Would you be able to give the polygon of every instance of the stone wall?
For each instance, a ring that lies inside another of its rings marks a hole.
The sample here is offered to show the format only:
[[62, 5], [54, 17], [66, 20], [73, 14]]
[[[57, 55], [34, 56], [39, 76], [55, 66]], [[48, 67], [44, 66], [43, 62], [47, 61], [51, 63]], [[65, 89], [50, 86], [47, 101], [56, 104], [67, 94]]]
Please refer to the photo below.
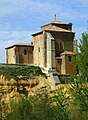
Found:
[[26, 47], [28, 46], [25, 47], [23, 46], [18, 46], [20, 47], [16, 46], [9, 49], [6, 49], [6, 63], [11, 64], [22, 63], [29, 64], [33, 64], [33, 46]]
[[16, 63], [15, 56], [15, 48], [13, 47], [14, 48], [6, 49], [6, 63], [10, 64], [14, 63], [12, 64]]
[[55, 70], [56, 66], [55, 65], [55, 40], [50, 32], [46, 32], [46, 34], [47, 40], [46, 38], [47, 43], [47, 47], [46, 51], [47, 55], [47, 66], [48, 70]]
[[76, 68], [72, 61], [72, 55], [62, 55], [62, 74], [64, 74], [75, 75], [77, 71], [76, 72]]
[[73, 52], [74, 51], [73, 42], [74, 38], [74, 34], [69, 32], [65, 33], [63, 32], [59, 33], [55, 32], [51, 32], [52, 35], [55, 39], [55, 46], [56, 52], [56, 56], [59, 56], [57, 55], [65, 51], [72, 51]]
[[56, 59], [56, 71], [59, 73], [61, 73], [61, 71], [62, 59]]
[[34, 51], [34, 64], [42, 67], [45, 67], [45, 43], [44, 34], [43, 33], [38, 35], [37, 35], [33, 37]]
[[[19, 63], [32, 64], [33, 64], [33, 47], [29, 46], [31, 47], [17, 47], [15, 48], [19, 51], [17, 52], [16, 53], [16, 58], [18, 59], [19, 59]], [[17, 57], [18, 57], [18, 58], [17, 58]]]

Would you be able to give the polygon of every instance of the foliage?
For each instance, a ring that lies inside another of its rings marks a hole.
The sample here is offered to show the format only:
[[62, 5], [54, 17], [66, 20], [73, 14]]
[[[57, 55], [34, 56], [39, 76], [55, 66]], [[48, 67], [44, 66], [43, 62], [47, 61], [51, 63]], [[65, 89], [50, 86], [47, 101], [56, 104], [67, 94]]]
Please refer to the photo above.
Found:
[[1, 97], [2, 97], [1, 94], [1, 88], [0, 90], [0, 120], [2, 117], [2, 108]]
[[49, 98], [48, 92], [45, 88], [44, 90], [41, 90], [37, 91], [36, 95], [32, 96], [31, 101], [31, 102], [33, 106], [33, 111], [35, 115], [37, 120], [53, 120], [53, 114], [51, 104], [52, 104]]
[[[77, 67], [79, 71], [79, 74], [75, 76], [74, 75], [71, 79], [70, 92], [72, 99], [72, 103], [75, 105], [74, 108], [77, 107], [78, 110], [81, 114], [87, 113], [88, 113], [88, 33], [84, 33], [83, 32], [82, 37], [80, 44], [78, 46], [77, 55], [76, 53], [76, 58], [74, 59], [74, 63]], [[87, 120], [88, 118], [87, 114], [86, 115], [86, 116], [85, 120]]]
[[[77, 111], [76, 107], [71, 105], [71, 102], [68, 96], [67, 91], [66, 91], [62, 88], [59, 89], [54, 91], [52, 91], [52, 93], [44, 89], [45, 90], [39, 90], [37, 93], [26, 98], [22, 98], [18, 100], [20, 101], [14, 102], [12, 100], [11, 104], [11, 108], [9, 113], [7, 112], [5, 116], [5, 120], [84, 120], [82, 119], [88, 120], [86, 119], [87, 114], [85, 112], [81, 113], [78, 111]], [[78, 117], [82, 116], [81, 117], [81, 118]], [[77, 106], [78, 108], [78, 105]]]
[[76, 57], [75, 62], [74, 60], [74, 64], [76, 64], [77, 68], [79, 71], [81, 77], [86, 80], [87, 78], [88, 80], [88, 33], [83, 33], [82, 36], [82, 38], [79, 45], [78, 46]]
[[45, 90], [39, 90], [35, 95], [31, 96], [28, 97], [30, 98], [23, 98], [21, 99], [17, 102], [13, 104], [11, 108], [12, 108], [11, 112], [6, 116], [6, 120], [60, 120], [58, 119], [63, 120], [69, 120], [68, 116], [69, 116], [67, 108], [68, 104], [68, 99], [64, 97], [67, 97], [65, 96], [60, 94], [59, 92], [55, 91], [54, 96], [53, 94], [53, 98], [48, 91], [44, 89]]
[[54, 117], [55, 115], [55, 120], [70, 120], [70, 112], [68, 108], [69, 106], [70, 100], [68, 94], [67, 96], [67, 91], [65, 91], [63, 87], [59, 89], [54, 92], [54, 97], [53, 95], [52, 99], [54, 103], [56, 105], [52, 107], [54, 107], [54, 115], [55, 113]]
[[0, 75], [6, 76], [4, 77], [9, 79], [13, 78], [17, 80], [20, 80], [19, 76], [23, 76], [20, 78], [26, 80], [30, 78], [35, 78], [33, 77], [37, 76], [41, 75], [45, 77], [45, 75], [46, 74], [42, 73], [41, 69], [37, 66], [28, 66], [26, 65], [22, 66], [24, 65], [20, 66], [22, 65], [18, 66], [8, 66], [10, 65], [7, 66], [3, 65], [5, 66], [0, 66]]
[[0, 120], [4, 120], [5, 116], [8, 112], [8, 105], [4, 102], [6, 101], [2, 100], [2, 97], [3, 95], [1, 87], [0, 88]]
[[79, 110], [84, 111], [88, 111], [88, 82], [85, 82], [85, 80], [78, 76], [74, 77], [76, 78], [71, 78], [73, 79], [72, 82], [71, 86], [70, 87], [70, 92], [72, 96], [73, 102], [74, 104], [79, 106]]
[[30, 102], [27, 98], [23, 99], [25, 98], [21, 98], [20, 101], [17, 102], [12, 105], [12, 111], [6, 116], [6, 120], [34, 120], [34, 116], [32, 112], [32, 106]]

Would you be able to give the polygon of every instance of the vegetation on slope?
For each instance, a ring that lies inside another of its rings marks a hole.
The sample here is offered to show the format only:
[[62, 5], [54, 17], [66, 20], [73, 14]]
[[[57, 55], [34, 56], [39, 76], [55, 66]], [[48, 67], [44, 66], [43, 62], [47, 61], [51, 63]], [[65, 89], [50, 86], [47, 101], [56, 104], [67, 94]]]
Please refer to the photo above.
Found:
[[55, 91], [55, 92], [52, 93], [54, 94], [48, 93], [50, 92], [45, 90], [45, 89], [43, 90], [39, 90], [35, 95], [27, 97], [28, 98], [22, 98], [17, 102], [16, 102], [12, 104], [11, 102], [11, 110], [6, 116], [5, 114], [5, 119], [8, 120], [69, 120], [69, 112], [67, 108], [67, 107], [69, 103], [67, 105], [68, 98], [67, 100], [66, 93], [65, 94], [63, 90], [62, 92], [62, 89], [57, 90], [60, 92]]
[[12, 65], [1, 65], [0, 68], [0, 75], [3, 75], [5, 78], [11, 80], [9, 79], [14, 78], [16, 80], [20, 80], [21, 79], [26, 80], [30, 78], [35, 78], [35, 76], [39, 76], [40, 75], [45, 76], [44, 72], [43, 74], [42, 72], [40, 68], [41, 67], [36, 66], [32, 66], [22, 65], [12, 66], [14, 65], [10, 66]]

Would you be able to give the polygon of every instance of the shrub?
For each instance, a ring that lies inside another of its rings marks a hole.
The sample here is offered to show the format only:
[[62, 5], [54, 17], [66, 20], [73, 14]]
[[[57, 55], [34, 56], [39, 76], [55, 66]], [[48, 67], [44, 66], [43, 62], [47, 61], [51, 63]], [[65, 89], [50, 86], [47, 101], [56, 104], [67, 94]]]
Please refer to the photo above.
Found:
[[29, 100], [30, 99], [25, 98], [21, 98], [20, 100], [12, 105], [11, 104], [12, 111], [6, 116], [6, 120], [35, 120], [34, 117], [32, 110], [33, 109], [31, 104]]
[[35, 78], [35, 76], [37, 76], [41, 75], [45, 77], [46, 75], [43, 73], [42, 73], [41, 69], [37, 66], [26, 66], [28, 65], [20, 66], [22, 65], [18, 66], [7, 66], [3, 65], [5, 66], [0, 66], [0, 75], [6, 76], [4, 77], [8, 79], [14, 78], [16, 80], [20, 80], [19, 76], [23, 76], [20, 78], [26, 80], [30, 78]]
[[70, 118], [70, 112], [68, 108], [69, 106], [70, 100], [67, 94], [67, 92], [66, 90], [65, 92], [63, 87], [59, 89], [54, 92], [54, 96], [51, 98], [55, 105], [53, 105], [54, 114], [55, 120], [69, 120]]
[[69, 102], [68, 101], [68, 97], [64, 96], [65, 94], [66, 93], [62, 94], [62, 90], [60, 90], [60, 93], [56, 91], [55, 92], [53, 98], [52, 96], [48, 91], [44, 89], [45, 90], [39, 90], [35, 95], [31, 96], [28, 97], [30, 98], [23, 98], [19, 100], [19, 101], [12, 105], [11, 109], [12, 109], [10, 113], [6, 116], [6, 120], [69, 120], [69, 112], [67, 107]]

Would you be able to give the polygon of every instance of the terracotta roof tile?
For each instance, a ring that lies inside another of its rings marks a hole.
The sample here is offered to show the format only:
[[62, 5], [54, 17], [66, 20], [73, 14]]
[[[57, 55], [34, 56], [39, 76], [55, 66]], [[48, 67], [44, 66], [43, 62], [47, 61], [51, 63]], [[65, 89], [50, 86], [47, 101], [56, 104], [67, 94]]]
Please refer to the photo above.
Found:
[[43, 33], [43, 31], [51, 31], [62, 32], [66, 32], [75, 33], [69, 30], [64, 29], [60, 27], [54, 26], [55, 25], [51, 26], [50, 26], [45, 29], [40, 31], [33, 34], [32, 35], [32, 36]]
[[45, 29], [46, 30], [52, 31], [65, 32], [72, 32], [69, 30], [64, 29], [60, 27], [59, 27], [52, 25], [54, 26], [51, 26]]
[[[60, 21], [55, 20], [55, 21], [49, 23], [42, 26], [40, 27], [48, 26], [46, 25], [53, 24], [66, 24], [66, 25], [68, 24]], [[70, 23], [69, 24], [70, 26]]]
[[66, 55], [64, 54], [69, 55], [75, 55], [77, 53], [74, 52], [66, 51], [61, 54], [62, 55]]
[[34, 45], [32, 44], [27, 44], [21, 43], [19, 44], [15, 44], [4, 49], [9, 49], [17, 46], [24, 47], [34, 47]]

